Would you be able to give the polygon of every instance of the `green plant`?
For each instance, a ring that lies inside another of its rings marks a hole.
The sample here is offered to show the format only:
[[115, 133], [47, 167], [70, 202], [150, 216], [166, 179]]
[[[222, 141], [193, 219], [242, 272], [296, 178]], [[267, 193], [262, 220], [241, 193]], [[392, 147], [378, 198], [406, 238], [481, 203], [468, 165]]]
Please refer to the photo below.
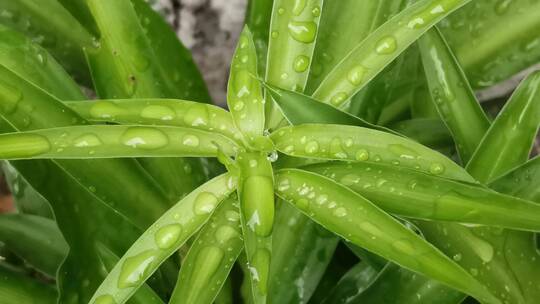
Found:
[[[20, 214], [0, 215], [0, 263], [2, 303], [164, 303], [460, 303], [468, 296], [482, 303], [535, 303], [540, 296], [540, 259], [535, 232], [540, 231], [540, 158], [528, 159], [540, 124], [540, 72], [531, 73], [518, 87], [495, 120], [490, 121], [474, 95], [473, 88], [489, 86], [540, 60], [540, 0], [436, 0], [400, 1], [252, 0], [231, 66], [227, 98], [228, 111], [207, 103], [210, 98], [190, 55], [157, 13], [143, 0], [98, 0], [74, 1], [0, 0], [0, 113], [1, 117], [0, 156]], [[89, 86], [100, 99], [88, 100], [78, 85]], [[55, 278], [56, 287], [38, 278]], [[501, 47], [508, 44], [522, 45], [520, 49]]]

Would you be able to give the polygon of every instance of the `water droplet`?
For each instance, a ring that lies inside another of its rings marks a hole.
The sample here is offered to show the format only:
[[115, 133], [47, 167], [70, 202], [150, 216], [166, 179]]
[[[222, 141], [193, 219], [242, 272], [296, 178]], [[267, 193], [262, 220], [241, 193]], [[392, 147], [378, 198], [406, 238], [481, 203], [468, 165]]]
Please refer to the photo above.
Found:
[[462, 257], [463, 256], [459, 253], [454, 255], [453, 256], [453, 260], [457, 262], [461, 261]]
[[239, 101], [235, 103], [233, 107], [233, 110], [238, 111], [240, 111], [245, 108], [243, 107], [245, 106], [243, 102], [241, 101]]
[[342, 207], [339, 207], [333, 211], [333, 215], [337, 217], [343, 217], [347, 215], [347, 211], [346, 209]]
[[367, 161], [369, 158], [369, 153], [368, 151], [364, 149], [361, 149], [356, 152], [356, 160], [361, 161]]
[[81, 148], [88, 147], [95, 147], [101, 145], [102, 143], [98, 137], [96, 135], [92, 134], [85, 134], [76, 138], [74, 141], [74, 146], [77, 147]]
[[172, 247], [179, 239], [182, 233], [182, 226], [179, 224], [172, 224], [161, 227], [156, 233], [155, 236], [155, 241], [158, 248], [163, 249], [168, 249]]
[[328, 200], [328, 195], [324, 194], [322, 194], [318, 196], [315, 201], [318, 205], [324, 205]]
[[473, 276], [477, 276], [478, 274], [478, 270], [476, 268], [472, 268], [471, 267], [470, 272]]
[[361, 84], [364, 80], [365, 75], [367, 71], [365, 67], [358, 65], [350, 70], [347, 77], [348, 80], [351, 84], [356, 86]]
[[313, 154], [318, 152], [319, 150], [319, 145], [317, 141], [311, 141], [307, 143], [305, 147], [305, 152], [309, 154]]
[[280, 179], [278, 182], [278, 191], [282, 192], [288, 190], [290, 187], [290, 181], [287, 179]]
[[292, 11], [295, 16], [299, 16], [302, 13], [306, 6], [307, 0], [293, 0], [295, 1], [293, 7]]
[[376, 53], [380, 55], [387, 55], [392, 53], [396, 51], [397, 47], [397, 42], [395, 38], [391, 36], [387, 36], [382, 38], [376, 43], [375, 49]]
[[51, 148], [50, 142], [43, 136], [35, 134], [17, 134], [17, 136], [15, 137], [8, 136], [0, 137], [0, 146], [4, 147], [0, 157], [6, 159], [14, 157], [20, 158], [31, 157], [49, 152]]
[[414, 253], [415, 251], [413, 246], [410, 241], [406, 240], [398, 240], [392, 244], [393, 248], [405, 254], [410, 255]]
[[197, 215], [202, 215], [211, 213], [214, 210], [218, 203], [218, 201], [217, 197], [213, 194], [209, 192], [201, 192], [196, 198], [194, 204], [194, 213]]
[[192, 105], [187, 111], [184, 117], [184, 122], [189, 126], [204, 126], [208, 125], [209, 119], [208, 111], [206, 107], [203, 105]]
[[310, 62], [310, 58], [308, 56], [302, 55], [300, 55], [296, 57], [293, 64], [293, 68], [296, 72], [301, 73], [305, 71], [306, 71], [309, 66]]
[[102, 295], [98, 297], [97, 297], [95, 301], [92, 303], [97, 304], [115, 304], [117, 303], [114, 298], [110, 295]]
[[360, 228], [373, 236], [377, 237], [378, 236], [382, 236], [383, 234], [383, 232], [375, 225], [369, 222], [364, 222], [360, 224]]
[[277, 161], [279, 156], [277, 151], [272, 151], [267, 157], [267, 159], [271, 162], [275, 162]]
[[254, 159], [250, 159], [249, 161], [249, 165], [252, 169], [253, 168], [257, 167], [258, 163], [258, 161]]
[[278, 14], [281, 15], [285, 12], [285, 9], [282, 7], [281, 6], [278, 10]]
[[176, 115], [174, 111], [170, 107], [158, 105], [152, 105], [145, 107], [141, 112], [140, 117], [151, 119], [156, 119], [166, 121], [172, 120], [175, 116]]
[[439, 163], [434, 163], [430, 166], [429, 170], [431, 174], [437, 175], [442, 174], [445, 170], [445, 166]]
[[161, 131], [157, 129], [148, 127], [130, 127], [122, 134], [120, 138], [120, 142], [125, 145], [135, 148], [148, 149], [157, 149], [166, 146], [169, 142], [167, 135]]
[[278, 37], [279, 37], [279, 32], [277, 31], [272, 31], [271, 36], [271, 38], [275, 38], [274, 39]]
[[154, 250], [148, 250], [140, 253], [134, 256], [127, 258], [122, 265], [118, 281], [118, 287], [122, 289], [130, 287], [134, 287], [140, 284], [142, 280], [149, 276], [153, 267], [153, 263], [156, 259], [158, 253]]
[[97, 101], [90, 109], [90, 116], [94, 118], [103, 119], [114, 119], [114, 117], [124, 112], [122, 108], [119, 107], [115, 104], [111, 102], [103, 101]]
[[198, 147], [200, 143], [199, 139], [197, 136], [188, 134], [184, 136], [182, 141], [183, 145], [191, 147]]
[[228, 221], [233, 222], [238, 222], [240, 220], [240, 216], [238, 212], [231, 210], [227, 210], [229, 211], [226, 211], [225, 215]]
[[234, 238], [240, 237], [240, 233], [235, 229], [229, 226], [221, 226], [216, 230], [215, 235], [216, 240], [220, 243], [226, 243], [230, 240]]
[[312, 10], [312, 15], [315, 17], [319, 17], [321, 13], [321, 8], [319, 6], [315, 6]]
[[345, 175], [341, 178], [340, 183], [346, 186], [351, 186], [355, 184], [359, 183], [360, 179], [357, 175], [353, 174], [348, 174], [346, 175]]
[[16, 110], [19, 103], [23, 98], [23, 92], [16, 87], [1, 81], [0, 82], [0, 99], [2, 100], [1, 104], [4, 112], [8, 113], [8, 114], [12, 113]]
[[303, 43], [312, 43], [315, 39], [317, 31], [317, 26], [315, 22], [309, 21], [290, 21], [288, 25], [289, 33], [293, 39]]
[[347, 100], [348, 96], [348, 94], [344, 92], [339, 92], [332, 97], [330, 102], [335, 106], [340, 106], [343, 102]]
[[335, 137], [330, 143], [330, 146], [329, 151], [331, 155], [337, 158], [342, 159], [346, 158], [348, 157], [347, 153], [343, 150], [342, 145], [341, 139], [339, 137]]

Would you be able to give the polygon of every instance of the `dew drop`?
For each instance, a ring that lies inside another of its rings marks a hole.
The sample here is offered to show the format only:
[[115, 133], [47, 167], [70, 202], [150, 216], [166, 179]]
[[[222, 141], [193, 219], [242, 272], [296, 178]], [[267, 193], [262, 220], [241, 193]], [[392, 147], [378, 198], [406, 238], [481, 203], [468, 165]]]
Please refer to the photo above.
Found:
[[238, 212], [231, 210], [227, 210], [225, 214], [227, 220], [231, 222], [238, 222], [240, 220], [240, 216]]
[[182, 141], [183, 145], [191, 147], [198, 147], [200, 143], [200, 141], [198, 137], [197, 136], [188, 134], [184, 136]]
[[275, 38], [274, 39], [278, 37], [279, 37], [279, 32], [277, 31], [272, 31], [271, 36], [271, 38]]
[[339, 92], [332, 97], [330, 102], [335, 106], [340, 106], [343, 102], [347, 100], [348, 96], [348, 94], [344, 92]]
[[201, 192], [196, 198], [194, 204], [194, 213], [197, 215], [202, 215], [211, 213], [214, 210], [218, 203], [218, 199], [217, 198], [214, 194], [207, 192]]
[[289, 33], [293, 39], [303, 43], [312, 43], [315, 39], [317, 31], [317, 26], [315, 22], [309, 21], [290, 21], [288, 25]]
[[293, 63], [293, 68], [296, 72], [301, 73], [305, 71], [306, 71], [309, 66], [310, 62], [310, 58], [307, 56], [304, 55], [300, 55], [296, 57]]
[[121, 135], [120, 140], [122, 144], [135, 148], [147, 149], [149, 150], [161, 148], [167, 145], [169, 142], [167, 135], [161, 131], [157, 129], [148, 127], [130, 127]]
[[383, 235], [382, 231], [375, 225], [369, 222], [364, 222], [360, 224], [360, 228], [365, 231], [374, 236], [379, 236]]
[[172, 247], [179, 239], [182, 233], [182, 226], [179, 224], [172, 224], [161, 227], [156, 233], [155, 236], [155, 241], [158, 248], [163, 249], [168, 249]]
[[96, 135], [92, 134], [85, 134], [76, 138], [74, 141], [74, 146], [79, 148], [90, 147], [95, 147], [101, 145], [102, 143], [98, 137]]
[[0, 154], [0, 158], [4, 158], [6, 159], [14, 157], [20, 158], [31, 157], [49, 152], [51, 148], [50, 142], [43, 136], [35, 134], [19, 134], [15, 137], [8, 136], [0, 137], [0, 146], [2, 146], [2, 151]]
[[235, 103], [233, 107], [233, 110], [237, 111], [241, 111], [245, 106], [244, 102], [240, 101], [239, 101]]
[[220, 243], [226, 243], [230, 240], [234, 238], [240, 237], [240, 236], [239, 232], [235, 229], [229, 226], [223, 225], [225, 226], [221, 226], [216, 230], [215, 235], [216, 240]]
[[453, 255], [453, 260], [457, 262], [461, 261], [462, 257], [462, 255], [458, 253], [458, 254]]
[[397, 42], [395, 38], [391, 36], [387, 36], [382, 38], [376, 43], [375, 49], [376, 53], [380, 55], [387, 55], [392, 53], [396, 51], [397, 47]]
[[430, 166], [429, 170], [431, 174], [437, 175], [442, 174], [445, 170], [444, 165], [443, 165], [439, 163], [434, 163]]
[[369, 152], [365, 149], [361, 149], [356, 152], [356, 157], [355, 155], [356, 160], [361, 161], [367, 161], [369, 158]]
[[343, 217], [347, 215], [347, 211], [346, 209], [342, 207], [339, 207], [333, 211], [333, 215], [337, 217]]
[[351, 186], [355, 184], [359, 183], [360, 179], [357, 175], [353, 174], [347, 174], [341, 178], [340, 183], [346, 186]]
[[324, 194], [322, 194], [318, 196], [315, 201], [318, 205], [324, 205], [328, 200], [328, 195]]
[[122, 265], [118, 281], [118, 287], [122, 289], [130, 287], [134, 287], [138, 285], [143, 279], [149, 275], [153, 265], [153, 263], [156, 259], [158, 253], [154, 250], [148, 250], [140, 253], [134, 256], [127, 258]]
[[281, 6], [278, 10], [278, 14], [281, 15], [285, 12], [285, 9], [282, 7]]
[[109, 119], [113, 118], [119, 114], [120, 114], [124, 111], [122, 109], [113, 103], [105, 101], [97, 101], [90, 109], [90, 116], [94, 118], [103, 119]]
[[117, 303], [114, 298], [110, 295], [102, 295], [98, 297], [97, 297], [93, 303], [96, 304], [115, 304]]
[[201, 105], [192, 105], [187, 111], [184, 116], [184, 122], [189, 126], [204, 126], [208, 125], [209, 120], [207, 108], [205, 106]]
[[141, 117], [149, 119], [156, 119], [166, 121], [172, 120], [175, 116], [176, 115], [174, 111], [170, 108], [166, 106], [156, 105], [151, 105], [144, 108], [143, 109], [140, 114]]
[[305, 147], [305, 152], [309, 154], [314, 154], [318, 152], [319, 150], [319, 145], [317, 141], [311, 141], [307, 143]]
[[321, 13], [321, 8], [319, 6], [315, 6], [312, 10], [312, 12], [311, 10], [313, 16], [315, 17], [319, 17]]
[[365, 67], [358, 65], [350, 70], [347, 77], [348, 80], [351, 84], [356, 86], [361, 84], [364, 80], [367, 71]]

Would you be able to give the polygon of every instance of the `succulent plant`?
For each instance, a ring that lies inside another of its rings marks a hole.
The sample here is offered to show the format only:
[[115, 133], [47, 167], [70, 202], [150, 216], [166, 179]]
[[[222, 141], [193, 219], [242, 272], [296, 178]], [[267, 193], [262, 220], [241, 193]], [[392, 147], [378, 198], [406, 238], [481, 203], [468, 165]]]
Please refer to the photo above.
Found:
[[140, 303], [463, 303], [536, 303], [540, 297], [540, 256], [535, 232], [540, 231], [540, 161], [530, 153], [540, 125], [540, 72], [532, 72], [523, 80], [493, 120], [475, 96], [475, 90], [491, 86], [540, 61], [540, 0], [364, 0], [251, 0], [230, 68], [226, 109], [213, 105], [201, 76], [190, 55], [163, 19], [144, 0], [0, 0], [0, 158], [16, 203], [17, 214], [0, 214], [0, 303], [82, 303], [103, 304]]

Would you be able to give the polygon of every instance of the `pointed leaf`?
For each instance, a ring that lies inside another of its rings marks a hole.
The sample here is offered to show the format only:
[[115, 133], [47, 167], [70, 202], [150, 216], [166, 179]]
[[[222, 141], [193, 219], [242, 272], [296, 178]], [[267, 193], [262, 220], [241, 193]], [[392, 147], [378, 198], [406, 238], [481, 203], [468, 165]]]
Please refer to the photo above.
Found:
[[248, 28], [244, 27], [239, 39], [237, 48], [232, 60], [227, 92], [227, 104], [236, 125], [246, 139], [250, 142], [263, 135], [264, 127], [264, 101], [262, 93], [262, 88], [257, 78], [257, 59], [255, 46], [252, 35]]
[[527, 160], [540, 125], [540, 72], [535, 72], [527, 77], [520, 85], [495, 120], [483, 138], [467, 166], [467, 170], [480, 181], [485, 182], [491, 181], [513, 168], [523, 163]]
[[105, 300], [120, 304], [125, 303], [133, 294], [165, 260], [183, 245], [185, 241], [195, 233], [210, 217], [214, 210], [236, 187], [235, 177], [225, 174], [215, 178], [201, 186], [181, 200], [164, 214], [146, 231], [137, 240], [124, 255], [102, 283], [92, 298], [91, 303], [98, 303]]
[[406, 138], [383, 132], [359, 127], [332, 125], [307, 124], [298, 126], [281, 128], [275, 131], [271, 136], [276, 146], [279, 151], [292, 156], [320, 159], [331, 159], [375, 163], [379, 162], [414, 169], [418, 171], [441, 176], [458, 180], [473, 182], [474, 180], [460, 167], [452, 161], [441, 154]]
[[78, 126], [5, 134], [0, 135], [0, 158], [5, 159], [53, 158], [57, 159], [68, 158], [101, 158], [124, 157], [136, 157], [183, 156], [187, 157], [194, 156], [217, 156], [218, 148], [228, 155], [233, 155], [237, 148], [235, 144], [222, 136], [207, 132], [189, 128], [156, 126], [138, 126], [111, 125], [107, 126]]
[[242, 232], [240, 226], [240, 215], [238, 211], [237, 200], [235, 196], [231, 196], [218, 207], [210, 220], [201, 230], [183, 261], [176, 287], [169, 302], [171, 304], [195, 303], [202, 304], [211, 304], [216, 298], [227, 278], [237, 258], [243, 249]]
[[397, 57], [401, 53], [432, 26], [452, 12], [471, 0], [421, 0], [411, 5], [381, 26], [353, 49], [343, 60], [339, 62], [322, 82], [312, 96], [317, 99], [340, 107], [346, 104], [347, 100], [356, 93]]
[[474, 152], [478, 144], [490, 126], [489, 121], [472, 91], [465, 75], [439, 30], [435, 27], [421, 37], [418, 44], [420, 48], [427, 81], [432, 99], [441, 117], [453, 135], [460, 158], [466, 164]]
[[443, 283], [470, 294], [487, 303], [501, 303], [492, 295], [477, 281], [473, 277], [434, 247], [365, 199], [347, 188], [319, 175], [295, 169], [277, 171], [276, 182], [277, 194], [298, 208], [326, 228], [352, 242], [397, 263], [402, 266], [443, 282]]
[[501, 194], [478, 186], [461, 183], [428, 175], [403, 168], [388, 165], [360, 163], [351, 164], [337, 163], [310, 165], [306, 169], [323, 175], [344, 185], [365, 197], [387, 212], [407, 217], [437, 221], [450, 221], [532, 231], [540, 231], [540, 205], [532, 202]]

